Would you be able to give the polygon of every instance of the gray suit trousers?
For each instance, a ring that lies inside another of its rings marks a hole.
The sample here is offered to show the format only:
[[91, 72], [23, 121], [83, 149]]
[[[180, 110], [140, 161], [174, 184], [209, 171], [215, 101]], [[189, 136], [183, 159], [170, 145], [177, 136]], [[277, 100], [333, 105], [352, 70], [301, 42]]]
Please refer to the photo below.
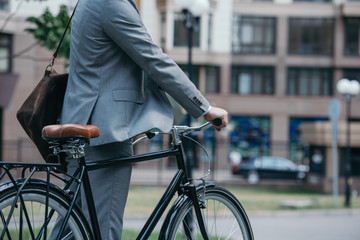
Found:
[[[104, 240], [121, 240], [123, 224], [123, 215], [129, 189], [132, 169], [131, 163], [123, 166], [100, 169], [89, 172], [90, 183], [93, 194], [99, 224], [102, 238]], [[103, 145], [87, 147], [85, 150], [87, 162], [110, 159], [129, 156], [133, 154], [131, 140], [118, 143], [112, 143]], [[82, 210], [91, 227], [91, 223], [84, 192], [82, 188], [81, 195], [77, 198], [77, 203]], [[73, 174], [78, 165], [76, 160], [70, 159], [68, 162], [68, 174]], [[62, 218], [58, 218], [55, 225], [50, 239], [55, 239], [62, 222]], [[72, 234], [68, 234], [68, 228], [63, 235], [65, 239], [73, 239]], [[70, 186], [70, 190], [75, 191], [76, 187], [76, 183]]]
[[[121, 238], [123, 223], [123, 215], [128, 193], [131, 176], [132, 167], [131, 163], [127, 165], [100, 169], [89, 172], [89, 177], [100, 227], [102, 239], [105, 240], [120, 240]], [[86, 150], [86, 161], [89, 162], [108, 159], [113, 159], [133, 155], [131, 140], [119, 143], [112, 143], [103, 145], [88, 147]], [[82, 191], [81, 199], [82, 201], [81, 205], [84, 213], [90, 224], [90, 220], [86, 204], [84, 192]]]

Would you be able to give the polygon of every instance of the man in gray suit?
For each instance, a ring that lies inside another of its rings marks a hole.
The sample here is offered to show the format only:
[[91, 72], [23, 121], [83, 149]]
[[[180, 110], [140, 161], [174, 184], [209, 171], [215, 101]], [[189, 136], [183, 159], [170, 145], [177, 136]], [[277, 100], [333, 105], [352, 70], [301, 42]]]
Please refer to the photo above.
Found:
[[[142, 22], [136, 6], [133, 0], [80, 0], [73, 18], [71, 36], [71, 50], [69, 79], [62, 112], [61, 123], [92, 124], [98, 126], [100, 130], [100, 137], [92, 140], [90, 147], [86, 149], [86, 161], [92, 161], [132, 155], [131, 138], [138, 134], [143, 133], [151, 129], [156, 128], [166, 132], [170, 130], [173, 122], [173, 114], [172, 109], [164, 92], [168, 93], [190, 114], [195, 118], [202, 116], [209, 121], [218, 118], [222, 119], [222, 125], [214, 127], [219, 130], [227, 125], [228, 119], [227, 112], [221, 108], [212, 107], [182, 71], [158, 46], [153, 43]], [[121, 239], [122, 220], [131, 174], [131, 166], [100, 170], [90, 173], [92, 188], [95, 192], [94, 197], [103, 239]], [[145, 81], [143, 75], [144, 71], [150, 77]], [[69, 171], [72, 171], [72, 166], [69, 162]]]

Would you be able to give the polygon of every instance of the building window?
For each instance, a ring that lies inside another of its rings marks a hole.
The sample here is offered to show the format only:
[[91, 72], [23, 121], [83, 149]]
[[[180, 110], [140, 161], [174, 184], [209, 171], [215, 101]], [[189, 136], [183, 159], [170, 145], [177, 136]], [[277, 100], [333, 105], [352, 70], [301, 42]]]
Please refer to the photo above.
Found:
[[269, 95], [274, 94], [274, 67], [251, 67], [247, 66], [245, 67], [233, 66], [232, 70], [231, 93], [237, 93], [243, 95], [260, 94]]
[[[193, 65], [192, 68], [191, 80], [198, 89], [199, 87], [199, 66], [197, 65]], [[186, 65], [179, 65], [179, 66], [184, 72], [188, 77], [189, 75], [188, 70], [188, 66]]]
[[347, 56], [360, 56], [360, 18], [346, 18], [344, 19], [345, 29], [345, 43], [344, 54]]
[[230, 133], [230, 146], [229, 153], [235, 150], [240, 152], [242, 159], [245, 160], [253, 157], [262, 156], [270, 156], [270, 130], [271, 122], [269, 117], [257, 116], [231, 116], [230, 123], [233, 127]]
[[239, 53], [262, 54], [271, 54], [275, 53], [276, 18], [270, 17], [254, 17], [250, 16], [234, 15], [233, 20], [233, 26], [232, 49], [233, 53]]
[[219, 93], [220, 91], [220, 67], [214, 66], [206, 66], [205, 69], [206, 74], [205, 83], [205, 92], [208, 93]]
[[355, 80], [360, 81], [360, 69], [343, 69], [343, 77], [348, 79], [351, 80]]
[[4, 34], [0, 33], [0, 72], [4, 73], [8, 73], [11, 72], [11, 59], [10, 57], [12, 53], [11, 48], [12, 50], [12, 36], [8, 34]]
[[295, 118], [290, 118], [289, 129], [289, 159], [298, 164], [304, 164], [306, 165], [310, 163], [310, 167], [312, 168], [312, 171], [322, 173], [324, 169], [325, 162], [317, 161], [316, 159], [312, 159], [314, 153], [321, 149], [309, 149], [309, 145], [302, 140], [302, 134], [300, 126], [304, 123], [310, 123], [323, 122], [330, 121], [326, 118], [299, 118], [293, 117]]
[[[174, 13], [174, 46], [177, 47], [181, 47], [188, 46], [188, 30], [185, 26], [184, 23], [185, 17], [183, 13], [182, 13], [176, 12], [178, 13]], [[199, 47], [200, 43], [200, 23], [197, 27], [196, 31], [193, 32], [193, 46], [195, 47]]]
[[293, 96], [291, 95], [308, 96], [329, 96], [333, 95], [332, 82], [332, 69], [304, 68], [288, 68], [288, 95]]
[[[352, 147], [350, 148], [351, 154], [350, 162], [351, 168], [351, 175], [359, 177], [360, 175], [360, 148], [356, 147]], [[345, 176], [346, 174], [346, 161], [340, 161], [340, 176]], [[347, 159], [347, 148], [345, 147], [340, 147], [340, 159]]]
[[289, 27], [289, 54], [304, 54], [331, 55], [332, 53], [333, 39], [334, 19], [295, 18], [290, 18]]
[[7, 11], [9, 10], [9, 0], [0, 0], [0, 10]]
[[205, 148], [206, 152], [206, 154], [204, 151], [200, 151], [200, 158], [201, 162], [214, 162], [216, 158], [216, 146], [217, 142], [216, 141], [215, 132], [214, 128], [208, 128], [203, 132], [203, 136], [200, 141], [201, 141], [201, 145]]

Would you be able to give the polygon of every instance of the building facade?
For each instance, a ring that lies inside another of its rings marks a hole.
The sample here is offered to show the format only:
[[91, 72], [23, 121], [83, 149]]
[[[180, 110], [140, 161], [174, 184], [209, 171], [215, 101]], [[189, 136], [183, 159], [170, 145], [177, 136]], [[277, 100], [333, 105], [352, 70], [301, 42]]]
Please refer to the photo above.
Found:
[[[295, 162], [310, 165], [315, 185], [319, 184], [327, 190], [332, 178], [331, 173], [331, 156], [324, 142], [304, 141], [308, 138], [300, 127], [303, 123], [329, 122], [328, 106], [331, 99], [337, 98], [341, 101], [343, 110], [338, 125], [345, 125], [346, 119], [345, 103], [343, 97], [336, 91], [336, 82], [342, 78], [360, 80], [360, 1], [343, 1], [275, 0], [271, 1], [227, 0], [216, 1], [210, 0], [210, 12], [202, 15], [199, 24], [199, 30], [195, 35], [193, 42], [193, 81], [213, 104], [228, 109], [231, 116], [230, 126], [224, 133], [215, 135], [216, 141], [215, 157], [221, 167], [228, 166], [227, 156], [235, 148], [239, 148], [244, 159], [260, 155], [283, 156]], [[183, 15], [180, 8], [171, 0], [141, 1], [144, 21], [155, 41], [186, 71], [188, 56], [187, 30], [183, 25]], [[352, 156], [353, 176], [360, 176], [360, 157], [356, 144], [353, 140]], [[350, 119], [354, 123], [360, 120], [359, 97], [353, 99]], [[320, 152], [323, 156], [324, 162], [318, 163], [312, 162], [312, 155]], [[339, 157], [340, 178], [344, 176], [344, 157]], [[339, 142], [340, 156], [344, 156], [345, 141]], [[332, 138], [329, 132], [326, 136]]]
[[[59, 1], [55, 0], [41, 1], [29, 1], [1, 0], [0, 3], [0, 126], [1, 132], [0, 136], [2, 148], [1, 160], [6, 161], [32, 161], [37, 160], [41, 161], [40, 155], [29, 140], [16, 118], [16, 112], [29, 94], [43, 76], [46, 67], [49, 63], [52, 57], [52, 52], [45, 49], [28, 33], [23, 30], [31, 26], [25, 19], [30, 16], [39, 16], [47, 6], [56, 14], [60, 4], [66, 4], [71, 7], [76, 2], [67, 0]], [[64, 60], [59, 58], [55, 63], [55, 69], [59, 72], [64, 72]]]
[[[231, 169], [228, 157], [231, 151], [238, 148], [244, 159], [262, 155], [286, 157], [295, 162], [309, 165], [314, 177], [314, 183], [327, 191], [332, 178], [331, 173], [331, 158], [328, 145], [320, 141], [309, 141], [308, 135], [301, 128], [302, 124], [329, 123], [328, 106], [331, 99], [337, 98], [341, 101], [343, 110], [338, 125], [345, 124], [346, 118], [344, 98], [335, 90], [338, 79], [345, 78], [360, 80], [360, 2], [356, 0], [268, 0], [210, 0], [210, 12], [202, 15], [199, 21], [198, 30], [194, 33], [192, 57], [193, 69], [192, 80], [210, 101], [212, 105], [222, 107], [228, 110], [231, 116], [229, 127], [218, 134], [210, 130], [198, 138], [203, 142], [210, 154], [210, 160], [219, 168]], [[19, 151], [11, 150], [7, 143], [17, 142], [21, 145], [26, 137], [15, 117], [16, 111], [29, 93], [40, 79], [51, 53], [38, 46], [33, 47], [22, 57], [8, 58], [22, 51], [36, 41], [22, 30], [27, 26], [24, 16], [14, 16], [0, 31], [0, 72], [16, 76], [16, 84], [8, 104], [2, 106], [3, 132], [3, 159], [16, 159]], [[184, 17], [180, 9], [173, 0], [137, 0], [145, 24], [154, 41], [187, 72], [188, 52], [187, 30], [183, 24]], [[15, 1], [0, 0], [0, 27], [15, 8]], [[354, 139], [352, 153], [353, 176], [360, 177], [360, 151]], [[353, 124], [360, 120], [360, 97], [355, 97], [351, 106], [351, 120]], [[154, 150], [167, 143], [165, 139], [157, 139], [148, 146]], [[339, 176], [344, 177], [344, 159], [339, 157]], [[312, 161], [312, 155], [320, 152], [324, 160], [320, 163]], [[345, 143], [339, 143], [339, 156], [344, 156]], [[60, 59], [56, 69], [60, 72], [64, 70]], [[200, 154], [197, 158], [197, 162], [208, 161]], [[20, 152], [23, 158], [32, 155], [26, 152]], [[360, 191], [359, 183], [355, 182], [355, 187]]]

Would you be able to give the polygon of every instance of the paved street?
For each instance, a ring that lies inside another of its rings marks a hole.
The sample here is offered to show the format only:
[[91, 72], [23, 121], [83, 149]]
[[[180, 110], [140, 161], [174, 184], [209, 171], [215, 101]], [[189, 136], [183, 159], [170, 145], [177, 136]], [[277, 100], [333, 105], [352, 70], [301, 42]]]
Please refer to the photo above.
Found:
[[[249, 217], [252, 224], [256, 240], [302, 240], [306, 239], [311, 240], [360, 240], [360, 210], [345, 209], [347, 210], [321, 210], [311, 211], [305, 210], [283, 211], [264, 213], [250, 213]], [[138, 168], [133, 171], [132, 184], [165, 185], [169, 183], [175, 171], [163, 170], [158, 169], [154, 171], [149, 171], [148, 169]], [[240, 179], [231, 175], [230, 171], [224, 170], [217, 170], [214, 177], [217, 183], [239, 184]], [[124, 227], [127, 228], [140, 230], [145, 222], [144, 218], [127, 218], [124, 223]], [[203, 172], [196, 172], [195, 175], [200, 176]], [[159, 231], [159, 226], [156, 230]]]
[[[324, 211], [285, 211], [268, 213], [254, 214], [250, 214], [250, 219], [256, 240], [340, 240], [360, 240], [360, 210], [338, 210], [328, 211]], [[124, 223], [124, 228], [140, 230], [145, 222], [145, 219], [139, 218], [127, 218]], [[156, 230], [160, 230], [158, 226]]]
[[266, 215], [250, 215], [252, 225], [256, 240], [302, 240], [306, 239], [313, 240], [360, 240], [360, 211], [351, 211], [339, 210], [337, 211], [323, 211], [289, 212], [285, 212]]

